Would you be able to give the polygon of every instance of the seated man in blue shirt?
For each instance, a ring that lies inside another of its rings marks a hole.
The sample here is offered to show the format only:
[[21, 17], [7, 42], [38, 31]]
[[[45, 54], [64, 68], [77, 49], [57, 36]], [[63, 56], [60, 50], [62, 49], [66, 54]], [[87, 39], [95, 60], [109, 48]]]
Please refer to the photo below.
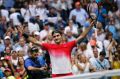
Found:
[[31, 53], [30, 57], [25, 60], [25, 67], [27, 71], [27, 73], [29, 77], [28, 79], [40, 79], [48, 77], [47, 76], [47, 66], [41, 66], [40, 60], [38, 58], [38, 52], [39, 52], [37, 47], [32, 47], [30, 50], [30, 55]]

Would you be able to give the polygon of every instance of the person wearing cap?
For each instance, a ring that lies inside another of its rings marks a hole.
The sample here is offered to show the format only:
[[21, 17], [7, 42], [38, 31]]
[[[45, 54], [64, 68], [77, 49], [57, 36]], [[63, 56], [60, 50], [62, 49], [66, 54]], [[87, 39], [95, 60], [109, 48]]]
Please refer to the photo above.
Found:
[[30, 36], [25, 35], [23, 36], [27, 36], [29, 41], [32, 42], [32, 43], [42, 47], [43, 49], [48, 51], [50, 55], [51, 60], [52, 72], [52, 77], [58, 77], [63, 76], [72, 75], [71, 62], [70, 63], [71, 55], [70, 57], [71, 53], [71, 52], [73, 48], [74, 47], [75, 47], [78, 42], [79, 41], [83, 39], [87, 34], [92, 27], [94, 23], [94, 21], [92, 21], [90, 27], [85, 30], [79, 37], [74, 40], [70, 42], [63, 43], [62, 34], [59, 30], [53, 31], [52, 34], [53, 39], [54, 43], [47, 43], [39, 41], [38, 41], [34, 38]]
[[15, 79], [15, 78], [12, 74], [12, 72], [10, 68], [6, 68], [4, 72], [7, 79]]
[[[5, 52], [10, 53], [12, 47], [11, 40], [10, 36], [5, 36], [4, 41], [5, 48]], [[7, 51], [7, 49], [8, 49], [8, 50]]]
[[39, 51], [37, 47], [35, 47], [35, 46], [30, 49], [30, 54], [29, 59], [28, 57], [25, 61], [25, 67], [27, 71], [28, 77], [28, 79], [42, 79], [47, 77], [47, 73], [46, 72], [47, 66], [46, 65], [42, 66], [41, 63], [38, 58], [39, 56], [38, 55]]
[[41, 40], [40, 37], [40, 32], [36, 31], [34, 33], [34, 37], [38, 40], [40, 41]]
[[97, 47], [99, 53], [100, 52], [103, 50], [103, 43], [101, 41], [97, 40], [94, 34], [93, 34], [88, 43], [87, 46], [89, 49], [93, 50], [93, 48]]

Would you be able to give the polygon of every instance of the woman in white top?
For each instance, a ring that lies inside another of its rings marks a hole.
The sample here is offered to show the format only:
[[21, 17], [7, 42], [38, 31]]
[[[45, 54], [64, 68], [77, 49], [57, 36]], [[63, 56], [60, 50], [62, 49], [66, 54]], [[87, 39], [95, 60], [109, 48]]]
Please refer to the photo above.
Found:
[[71, 58], [72, 69], [72, 73], [75, 75], [79, 74], [80, 72], [77, 66], [77, 62], [76, 64], [77, 60], [77, 58], [73, 55]]
[[80, 73], [87, 73], [91, 71], [89, 70], [93, 70], [93, 68], [88, 61], [88, 60], [84, 54], [79, 54], [78, 56], [78, 60], [77, 64], [76, 64], [78, 68]]

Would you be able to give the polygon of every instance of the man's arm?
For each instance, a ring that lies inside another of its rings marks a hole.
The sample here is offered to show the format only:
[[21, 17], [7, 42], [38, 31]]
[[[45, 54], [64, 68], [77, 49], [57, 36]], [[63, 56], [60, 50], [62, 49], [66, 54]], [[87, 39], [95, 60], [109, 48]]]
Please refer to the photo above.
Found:
[[86, 31], [82, 32], [82, 34], [76, 39], [77, 43], [80, 39], [81, 40], [86, 36], [93, 26], [95, 21], [92, 21], [89, 27], [84, 30]]
[[42, 42], [37, 40], [33, 37], [28, 37], [28, 40], [34, 44], [41, 46]]
[[45, 70], [46, 68], [47, 67], [42, 67], [38, 68], [36, 67], [30, 66], [29, 65], [28, 70], [32, 71], [36, 71]]

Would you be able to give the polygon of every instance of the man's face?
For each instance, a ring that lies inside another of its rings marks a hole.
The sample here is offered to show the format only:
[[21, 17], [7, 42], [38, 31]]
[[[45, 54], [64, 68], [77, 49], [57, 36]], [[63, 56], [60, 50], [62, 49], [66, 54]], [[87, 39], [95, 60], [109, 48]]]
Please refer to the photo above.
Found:
[[54, 33], [53, 35], [53, 39], [56, 44], [60, 44], [62, 40], [62, 37], [60, 33]]
[[10, 39], [6, 39], [5, 42], [5, 44], [9, 45], [10, 43]]
[[100, 55], [100, 61], [103, 61], [105, 57], [105, 56]]
[[98, 51], [97, 50], [93, 50], [94, 57], [97, 58], [98, 58]]
[[31, 56], [34, 58], [37, 58], [38, 56], [38, 52], [32, 52]]
[[19, 41], [19, 43], [22, 47], [23, 45], [24, 47], [25, 41], [22, 37]]
[[80, 9], [81, 7], [81, 6], [80, 2], [76, 2], [75, 5], [76, 9]]

